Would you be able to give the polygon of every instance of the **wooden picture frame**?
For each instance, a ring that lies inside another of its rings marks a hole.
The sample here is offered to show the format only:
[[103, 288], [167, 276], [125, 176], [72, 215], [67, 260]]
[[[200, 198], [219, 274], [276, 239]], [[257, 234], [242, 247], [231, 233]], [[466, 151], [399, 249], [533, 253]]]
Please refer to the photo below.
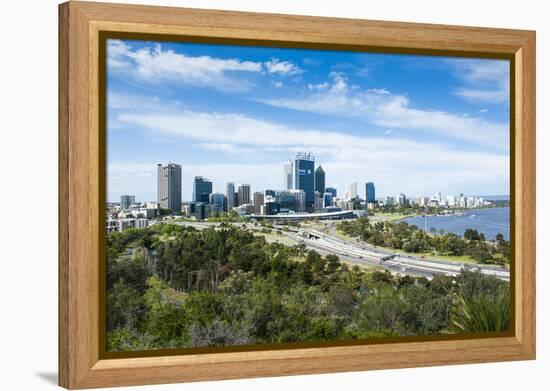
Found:
[[[59, 6], [59, 384], [69, 389], [321, 373], [531, 359], [535, 357], [535, 32], [531, 31], [266, 14], [70, 1]], [[404, 53], [509, 58], [512, 64], [511, 123], [513, 128], [511, 174], [514, 201], [512, 210], [514, 263], [511, 271], [514, 330], [506, 336], [432, 340], [428, 338], [411, 341], [336, 346], [223, 352], [147, 357], [107, 358], [101, 355], [100, 304], [103, 270], [99, 263], [104, 219], [104, 184], [105, 157], [101, 150], [104, 145], [100, 124], [104, 115], [100, 109], [100, 34], [105, 31], [121, 33], [158, 34], [207, 41], [252, 43], [271, 46], [365, 50]]]

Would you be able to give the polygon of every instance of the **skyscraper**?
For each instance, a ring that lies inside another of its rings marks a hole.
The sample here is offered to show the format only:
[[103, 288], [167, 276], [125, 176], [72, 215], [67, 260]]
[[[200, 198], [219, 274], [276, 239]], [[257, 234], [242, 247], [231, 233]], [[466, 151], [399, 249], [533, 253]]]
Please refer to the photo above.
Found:
[[276, 192], [275, 200], [278, 205], [280, 212], [284, 212], [295, 211], [295, 198], [292, 192], [294, 190], [283, 190]]
[[213, 213], [222, 213], [220, 212], [226, 211], [226, 198], [224, 194], [220, 192], [215, 192], [210, 194], [209, 193], [209, 197], [210, 211]]
[[206, 178], [204, 178], [201, 176], [195, 176], [193, 184], [193, 202], [200, 202], [209, 203], [209, 197], [212, 192], [212, 182]]
[[131, 205], [135, 203], [135, 196], [131, 195], [121, 195], [121, 199], [120, 204], [122, 210], [129, 210]]
[[280, 210], [280, 206], [279, 205], [276, 201], [274, 197], [270, 196], [266, 196], [264, 202], [263, 214], [268, 215], [273, 215], [278, 214]]
[[264, 196], [263, 192], [255, 192], [253, 196], [254, 209], [254, 213], [257, 214], [261, 214], [261, 209], [264, 204]]
[[210, 204], [201, 202], [192, 202], [190, 203], [189, 204], [189, 214], [200, 220], [204, 219], [208, 217], [210, 212]]
[[322, 209], [324, 205], [324, 200], [323, 196], [320, 192], [316, 191], [314, 192], [315, 198], [315, 203], [314, 208], [315, 206], [315, 211], [318, 211]]
[[285, 190], [289, 190], [293, 188], [293, 164], [291, 160], [287, 160], [284, 165], [284, 188]]
[[314, 166], [315, 164], [313, 156], [309, 153], [301, 152], [297, 154], [294, 165], [294, 173], [295, 189], [305, 191], [305, 209], [308, 213], [314, 211], [314, 205], [315, 201], [314, 197], [315, 185]]
[[315, 171], [315, 191], [319, 192], [320, 195], [323, 195], [325, 192], [325, 173], [321, 165], [319, 165]]
[[234, 183], [230, 182], [229, 181], [226, 185], [227, 208], [229, 210], [234, 206], [235, 202], [235, 188]]
[[276, 191], [271, 189], [266, 189], [265, 191], [265, 195], [266, 197], [269, 196], [275, 197], [276, 193]]
[[405, 194], [401, 192], [398, 198], [398, 205], [401, 206], [407, 206], [408, 202], [408, 201]]
[[325, 194], [324, 192], [324, 197], [323, 201], [325, 209], [327, 207], [333, 206], [333, 196], [331, 193], [327, 192]]
[[327, 187], [325, 190], [326, 193], [330, 193], [334, 199], [335, 198], [337, 197], [337, 191], [336, 189], [331, 187]]
[[[289, 191], [293, 195], [294, 205], [293, 210], [296, 212], [305, 212], [309, 210], [307, 210], [306, 199], [306, 193], [302, 190], [296, 189], [294, 189]], [[315, 205], [312, 205], [313, 209]]]
[[357, 182], [353, 182], [348, 185], [348, 189], [346, 193], [346, 199], [350, 200], [355, 198], [357, 195]]
[[161, 208], [165, 209], [169, 209], [173, 212], [181, 212], [181, 194], [182, 190], [181, 181], [181, 165], [170, 163], [165, 166], [161, 164], [157, 164], [157, 197]]
[[367, 182], [366, 185], [365, 193], [366, 197], [366, 202], [369, 203], [373, 203], [376, 201], [375, 194], [375, 187], [373, 182]]
[[250, 202], [250, 193], [251, 189], [249, 184], [241, 184], [239, 185], [238, 186], [238, 206], [245, 204], [249, 204]]

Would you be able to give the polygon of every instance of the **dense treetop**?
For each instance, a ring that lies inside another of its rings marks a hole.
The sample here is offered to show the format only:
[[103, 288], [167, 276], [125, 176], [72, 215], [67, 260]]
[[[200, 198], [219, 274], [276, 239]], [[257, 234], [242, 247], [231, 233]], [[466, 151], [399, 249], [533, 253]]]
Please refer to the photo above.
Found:
[[[301, 244], [291, 247], [276, 243], [268, 243], [264, 237], [256, 236], [245, 228], [222, 224], [218, 229], [210, 228], [201, 231], [172, 224], [159, 224], [148, 228], [109, 234], [107, 238], [107, 307], [108, 351], [120, 351], [171, 348], [374, 338], [389, 336], [435, 335], [460, 332], [505, 331], [509, 325], [509, 284], [476, 272], [463, 271], [458, 277], [440, 276], [431, 279], [392, 275], [386, 271], [368, 271], [342, 263], [336, 255], [322, 256]], [[395, 229], [407, 236], [410, 229], [397, 224]]]

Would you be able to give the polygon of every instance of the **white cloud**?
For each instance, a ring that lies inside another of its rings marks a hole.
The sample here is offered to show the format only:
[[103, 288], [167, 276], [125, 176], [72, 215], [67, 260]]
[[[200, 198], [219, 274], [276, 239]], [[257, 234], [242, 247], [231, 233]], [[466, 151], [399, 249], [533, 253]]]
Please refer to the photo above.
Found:
[[[313, 129], [290, 127], [250, 117], [243, 114], [209, 112], [196, 112], [188, 110], [166, 110], [164, 111], [136, 112], [122, 113], [116, 117], [118, 122], [128, 125], [141, 127], [150, 131], [155, 135], [174, 136], [200, 142], [200, 145], [212, 149], [221, 149], [230, 150], [236, 146], [275, 147], [306, 146], [314, 148], [330, 147], [338, 150], [352, 146], [362, 149], [366, 152], [375, 152], [380, 149], [391, 150], [395, 152], [424, 151], [426, 145], [443, 150], [447, 150], [443, 144], [433, 143], [423, 143], [406, 139], [371, 137], [366, 137], [331, 131], [321, 131]], [[399, 110], [406, 110], [413, 127], [415, 111], [408, 112], [405, 103], [397, 101], [383, 107], [392, 119], [386, 119], [386, 123], [398, 122]], [[424, 123], [428, 122], [423, 117], [424, 112], [420, 112], [418, 121]], [[434, 112], [437, 123], [443, 122], [445, 118], [439, 120], [438, 115], [445, 115]], [[464, 121], [477, 121], [477, 119], [460, 117]]]
[[[271, 75], [288, 76], [297, 76], [304, 72], [299, 66], [290, 61], [285, 61], [275, 58], [265, 62], [247, 61], [236, 58], [224, 59], [207, 56], [191, 56], [164, 48], [159, 44], [144, 47], [136, 50], [121, 40], [109, 40], [107, 52], [107, 61], [109, 70], [113, 72], [123, 72], [145, 81], [157, 82], [162, 81], [173, 82], [196, 86], [215, 88], [221, 90], [241, 91], [251, 89], [251, 84], [242, 78], [236, 77], [235, 73], [259, 74], [261, 72]], [[283, 86], [279, 80], [272, 85], [278, 88]]]
[[122, 70], [127, 73], [129, 69], [134, 76], [142, 80], [155, 81], [167, 81], [198, 86], [206, 86], [224, 90], [241, 90], [249, 88], [248, 83], [231, 76], [232, 72], [259, 73], [262, 69], [261, 62], [245, 61], [238, 59], [223, 59], [206, 56], [194, 57], [168, 50], [164, 50], [160, 44], [135, 50], [125, 43], [117, 40], [110, 40], [107, 51], [109, 68], [113, 71]]
[[263, 63], [266, 69], [267, 73], [272, 74], [280, 74], [285, 76], [298, 75], [303, 73], [303, 70], [293, 63], [289, 61], [282, 61], [278, 58], [274, 58], [270, 60]]
[[508, 60], [473, 59], [454, 59], [447, 63], [452, 64], [455, 69], [455, 74], [461, 78], [472, 83], [498, 83], [509, 77], [509, 67], [510, 65]]
[[373, 88], [375, 89], [368, 89], [367, 91], [368, 93], [372, 93], [382, 95], [390, 95], [390, 92], [388, 90], [384, 89], [379, 89]]
[[[337, 132], [330, 132], [289, 127], [256, 119], [240, 114], [203, 113], [182, 111], [166, 113], [160, 112], [120, 114], [118, 120], [131, 129], [145, 128], [155, 136], [174, 137], [186, 145], [192, 144], [211, 152], [221, 152], [238, 156], [238, 163], [230, 159], [217, 159], [218, 164], [200, 164], [184, 161], [180, 162], [184, 168], [184, 183], [190, 184], [194, 175], [204, 175], [215, 181], [215, 188], [223, 189], [225, 182], [230, 181], [251, 183], [256, 190], [282, 187], [282, 162], [299, 151], [311, 151], [327, 172], [327, 181], [343, 192], [348, 182], [374, 180], [381, 194], [393, 194], [403, 191], [413, 195], [426, 194], [437, 189], [446, 192], [494, 192], [496, 188], [502, 193], [508, 193], [508, 154], [457, 150], [441, 144], [413, 141], [397, 137], [391, 138], [358, 136]], [[136, 181], [142, 181], [144, 188], [154, 189], [154, 178], [136, 176]], [[137, 164], [137, 173], [144, 168]], [[119, 167], [114, 172], [124, 171]]]
[[344, 74], [339, 72], [330, 73], [332, 84], [323, 91], [318, 91], [305, 97], [261, 100], [264, 104], [295, 110], [315, 113], [357, 118], [378, 126], [415, 131], [427, 131], [436, 133], [442, 136], [450, 137], [503, 148], [507, 148], [508, 142], [508, 125], [489, 122], [480, 118], [464, 116], [438, 110], [424, 110], [411, 107], [410, 99], [403, 95], [395, 95], [384, 89], [372, 89], [361, 91], [350, 87]]
[[325, 82], [317, 84], [308, 84], [308, 89], [313, 90], [324, 90], [328, 88], [330, 86], [328, 82], [325, 81]]
[[336, 72], [334, 71], [329, 74], [333, 81], [332, 86], [330, 92], [334, 94], [343, 94], [347, 93], [350, 89], [353, 90], [360, 88], [354, 85], [349, 86], [347, 82], [348, 81], [346, 75], [342, 72]]
[[302, 58], [303, 65], [304, 64], [310, 66], [318, 67], [319, 66], [322, 64], [322, 61], [318, 59], [310, 58], [309, 58], [305, 57], [307, 58]]
[[[302, 145], [318, 147], [356, 145], [370, 148], [385, 140], [361, 137], [340, 133], [288, 127], [271, 122], [255, 119], [242, 114], [230, 114], [199, 112], [185, 110], [177, 111], [163, 112], [134, 112], [124, 113], [117, 116], [118, 122], [142, 127], [158, 135], [176, 136], [209, 144], [217, 145], [230, 144], [256, 146], [291, 146]], [[416, 145], [413, 141], [402, 140], [400, 149]]]
[[496, 104], [508, 102], [510, 98], [509, 73], [509, 62], [505, 60], [479, 60], [467, 59], [459, 60], [455, 59], [449, 62], [455, 69], [454, 73], [466, 86], [455, 89], [454, 94], [469, 101], [491, 104]]
[[509, 92], [503, 89], [501, 90], [479, 90], [463, 88], [459, 88], [454, 91], [454, 94], [467, 100], [491, 104], [500, 103], [508, 101], [509, 97]]
[[246, 153], [250, 151], [250, 149], [243, 148], [237, 145], [229, 143], [217, 143], [211, 142], [213, 143], [200, 143], [196, 144], [197, 147], [203, 149], [203, 150], [219, 152], [235, 154], [239, 154]]

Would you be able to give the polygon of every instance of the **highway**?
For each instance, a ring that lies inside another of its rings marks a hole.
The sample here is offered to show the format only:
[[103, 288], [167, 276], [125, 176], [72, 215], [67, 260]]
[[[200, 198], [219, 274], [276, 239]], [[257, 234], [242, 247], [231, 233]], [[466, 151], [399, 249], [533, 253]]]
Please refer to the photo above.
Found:
[[[371, 247], [366, 244], [342, 239], [336, 236], [334, 223], [329, 222], [325, 224], [321, 222], [319, 230], [314, 227], [303, 227], [297, 228], [274, 225], [274, 229], [278, 229], [289, 242], [305, 244], [307, 248], [315, 250], [323, 255], [334, 254], [346, 263], [369, 267], [375, 266], [384, 268], [394, 274], [405, 274], [415, 276], [421, 276], [431, 279], [435, 275], [445, 275], [452, 276], [460, 274], [461, 270], [466, 267], [464, 263], [427, 259], [394, 253]], [[473, 269], [479, 270], [482, 274], [491, 275], [508, 282], [510, 278], [509, 271], [500, 267], [481, 265], [469, 265]], [[221, 223], [203, 222], [177, 222], [177, 224], [202, 229], [219, 226]], [[248, 230], [259, 231], [264, 228], [250, 223], [231, 223], [237, 226], [246, 226]], [[277, 238], [267, 237], [267, 241], [280, 242]]]

